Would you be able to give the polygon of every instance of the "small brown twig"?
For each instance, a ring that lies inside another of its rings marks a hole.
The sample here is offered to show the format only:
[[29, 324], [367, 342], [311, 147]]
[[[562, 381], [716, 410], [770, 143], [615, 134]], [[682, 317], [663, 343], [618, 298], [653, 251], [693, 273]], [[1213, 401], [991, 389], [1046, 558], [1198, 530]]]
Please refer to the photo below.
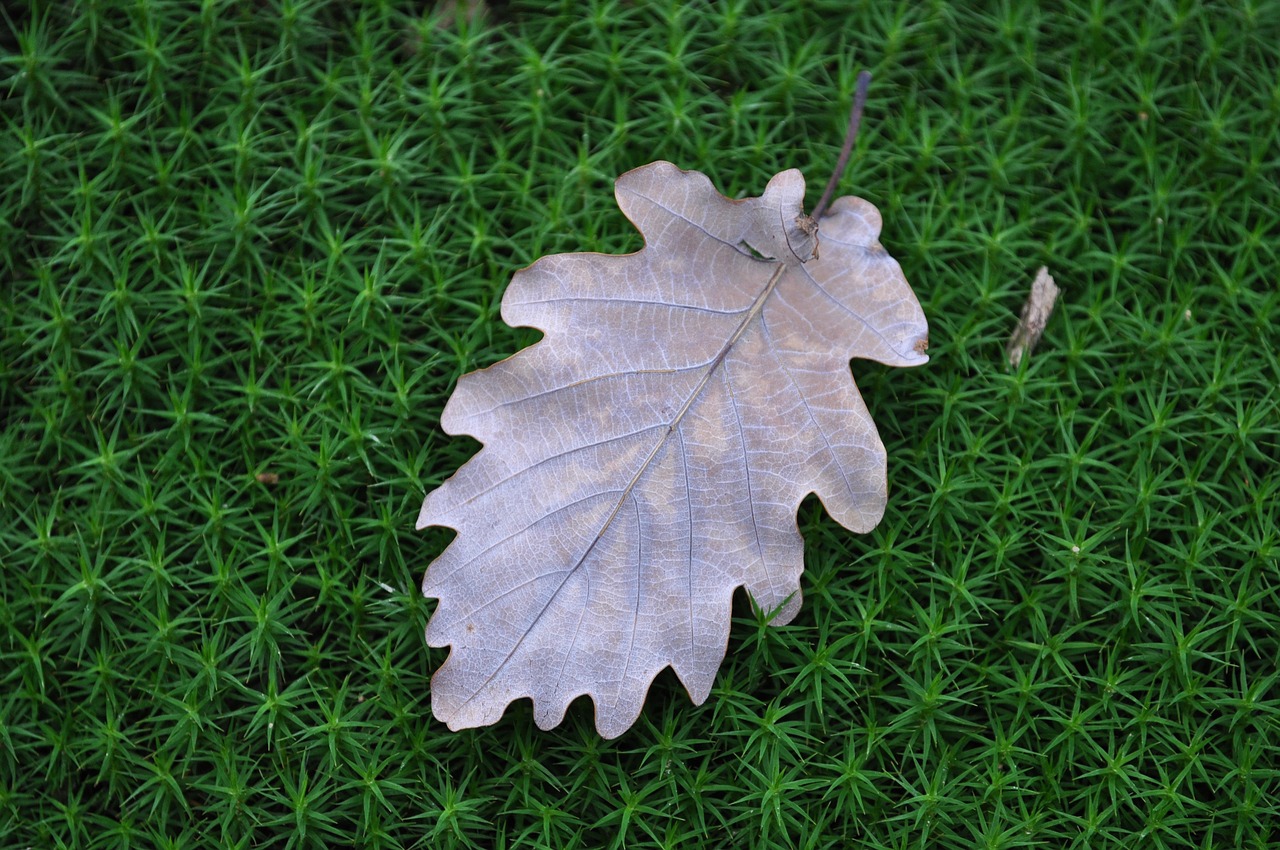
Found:
[[847, 132], [836, 166], [812, 215], [813, 221], [819, 221], [826, 212], [839, 181], [848, 163], [860, 124], [871, 76], [870, 72], [863, 70], [859, 75]]
[[1009, 341], [1006, 352], [1009, 365], [1016, 369], [1025, 355], [1029, 355], [1032, 350], [1041, 337], [1052, 313], [1060, 291], [1046, 267], [1042, 266], [1038, 271], [1032, 285], [1031, 291], [1023, 308], [1017, 325]]

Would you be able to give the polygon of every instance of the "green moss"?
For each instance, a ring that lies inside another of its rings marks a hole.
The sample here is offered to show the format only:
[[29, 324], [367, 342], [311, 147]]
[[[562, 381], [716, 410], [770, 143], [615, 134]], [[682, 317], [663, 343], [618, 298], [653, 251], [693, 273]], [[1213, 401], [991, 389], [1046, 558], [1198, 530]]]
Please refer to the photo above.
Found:
[[[423, 15], [421, 3], [31, 2], [0, 17], [0, 517], [0, 843], [5, 846], [728, 847], [1264, 847], [1276, 842], [1280, 716], [1280, 473], [1277, 250], [1280, 12], [1275, 3], [1084, 3], [1060, 7], [816, 2], [502, 3], [484, 20]], [[806, 607], [794, 626], [770, 629], [743, 602], [713, 696], [695, 709], [671, 676], [659, 677], [639, 725], [617, 741], [600, 742], [584, 701], [556, 731], [540, 733], [521, 703], [496, 727], [452, 735], [428, 716], [428, 677], [445, 653], [422, 647], [429, 604], [415, 588], [448, 534], [411, 530], [421, 497], [473, 453], [475, 442], [443, 436], [438, 415], [458, 375], [509, 355], [534, 337], [498, 321], [499, 298], [513, 271], [547, 252], [633, 250], [640, 241], [612, 202], [614, 176], [658, 157], [708, 174], [727, 195], [757, 194], [775, 171], [800, 166], [816, 201], [839, 147], [858, 70], [876, 75], [845, 190], [880, 206], [886, 243], [918, 291], [932, 325], [932, 363], [913, 372], [854, 365], [890, 453], [891, 507], [874, 534], [853, 537], [806, 504]], [[1064, 294], [1040, 348], [1011, 373], [1002, 352], [1037, 266], [1049, 265]]]

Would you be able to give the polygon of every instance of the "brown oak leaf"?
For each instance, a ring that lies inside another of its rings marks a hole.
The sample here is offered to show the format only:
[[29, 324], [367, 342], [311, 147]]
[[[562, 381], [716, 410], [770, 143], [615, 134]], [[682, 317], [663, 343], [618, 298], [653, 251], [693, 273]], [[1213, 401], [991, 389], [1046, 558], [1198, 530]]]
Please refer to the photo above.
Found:
[[493, 724], [513, 700], [529, 696], [540, 728], [556, 726], [575, 697], [590, 695], [600, 735], [614, 738], [634, 724], [654, 676], [670, 665], [696, 704], [705, 700], [726, 650], [733, 592], [742, 585], [782, 625], [799, 611], [803, 548], [795, 511], [808, 493], [816, 493], [833, 519], [855, 532], [868, 532], [881, 519], [887, 499], [885, 450], [850, 373], [850, 358], [865, 358], [896, 366], [922, 365], [928, 326], [899, 266], [878, 242], [882, 219], [873, 204], [851, 196], [838, 199], [816, 227], [802, 211], [805, 183], [797, 169], [776, 174], [761, 197], [734, 201], [719, 195], [705, 175], [655, 161], [616, 180], [616, 202], [645, 238], [644, 249], [625, 256], [583, 253], [548, 256], [517, 272], [501, 303], [505, 323], [542, 329], [543, 340], [490, 368], [462, 377], [442, 416], [444, 431], [475, 436], [484, 448], [424, 501], [417, 526], [451, 526], [459, 535], [426, 572], [422, 593], [440, 601], [427, 627], [428, 645], [453, 647], [431, 682], [433, 712], [453, 729]]

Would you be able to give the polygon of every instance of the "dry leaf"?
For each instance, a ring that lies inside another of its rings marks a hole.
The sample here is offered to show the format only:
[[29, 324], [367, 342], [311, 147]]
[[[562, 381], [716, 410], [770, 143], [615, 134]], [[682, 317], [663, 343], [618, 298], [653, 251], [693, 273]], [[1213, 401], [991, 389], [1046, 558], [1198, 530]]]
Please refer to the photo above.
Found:
[[1011, 367], [1017, 368], [1024, 354], [1029, 354], [1041, 337], [1054, 308], [1059, 289], [1045, 267], [1040, 267], [1033, 282], [1031, 292], [1021, 312], [1019, 321], [1010, 339], [1007, 349], [1007, 358]]
[[617, 179], [616, 202], [647, 239], [642, 251], [624, 256], [584, 253], [547, 256], [516, 274], [501, 304], [506, 323], [543, 329], [545, 339], [501, 363], [461, 379], [442, 416], [446, 432], [476, 436], [486, 447], [425, 500], [417, 524], [455, 527], [459, 536], [427, 570], [422, 593], [440, 600], [426, 631], [429, 645], [453, 647], [431, 684], [433, 713], [453, 729], [496, 723], [512, 700], [531, 696], [539, 727], [557, 726], [574, 697], [591, 695], [601, 736], [617, 737], [635, 721], [654, 676], [670, 665], [697, 704], [706, 698], [726, 649], [733, 592], [742, 585], [781, 625], [799, 610], [803, 547], [795, 516], [802, 498], [814, 491], [837, 522], [857, 532], [867, 532], [882, 518], [887, 492], [885, 451], [849, 371], [852, 356], [904, 367], [925, 363], [926, 318], [898, 266], [878, 242], [881, 216], [869, 202], [848, 196], [835, 201], [815, 238], [813, 221], [802, 214], [804, 179], [795, 169], [774, 176], [762, 197], [733, 201], [718, 194], [704, 175], [657, 161]]

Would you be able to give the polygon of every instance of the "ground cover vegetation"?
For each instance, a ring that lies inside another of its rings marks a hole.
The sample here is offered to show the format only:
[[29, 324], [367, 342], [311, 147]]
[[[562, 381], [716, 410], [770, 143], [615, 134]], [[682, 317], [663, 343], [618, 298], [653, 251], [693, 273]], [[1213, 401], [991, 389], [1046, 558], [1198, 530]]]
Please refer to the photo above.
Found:
[[[1268, 847], [1278, 839], [1280, 593], [1277, 238], [1280, 234], [1280, 9], [1275, 2], [1014, 3], [506, 2], [477, 22], [416, 3], [45, 1], [0, 11], [0, 845], [7, 847], [955, 847]], [[803, 168], [814, 201], [835, 160], [858, 70], [875, 73], [866, 119], [842, 191], [870, 199], [932, 325], [931, 364], [912, 371], [853, 364], [890, 454], [890, 510], [872, 535], [849, 535], [806, 502], [805, 607], [793, 625], [773, 630], [741, 599], [717, 685], [700, 708], [664, 673], [632, 731], [602, 743], [581, 700], [561, 728], [542, 734], [519, 704], [495, 727], [453, 734], [428, 716], [428, 678], [445, 654], [424, 648], [421, 573], [450, 532], [411, 530], [423, 493], [453, 472], [477, 447], [439, 432], [439, 412], [457, 376], [505, 357], [537, 336], [501, 324], [496, 305], [512, 271], [549, 252], [635, 250], [640, 242], [611, 200], [616, 175], [659, 157], [706, 173], [729, 195], [757, 194], [775, 171]], [[1010, 371], [1003, 350], [1037, 267], [1048, 264], [1064, 294], [1038, 350]]]

